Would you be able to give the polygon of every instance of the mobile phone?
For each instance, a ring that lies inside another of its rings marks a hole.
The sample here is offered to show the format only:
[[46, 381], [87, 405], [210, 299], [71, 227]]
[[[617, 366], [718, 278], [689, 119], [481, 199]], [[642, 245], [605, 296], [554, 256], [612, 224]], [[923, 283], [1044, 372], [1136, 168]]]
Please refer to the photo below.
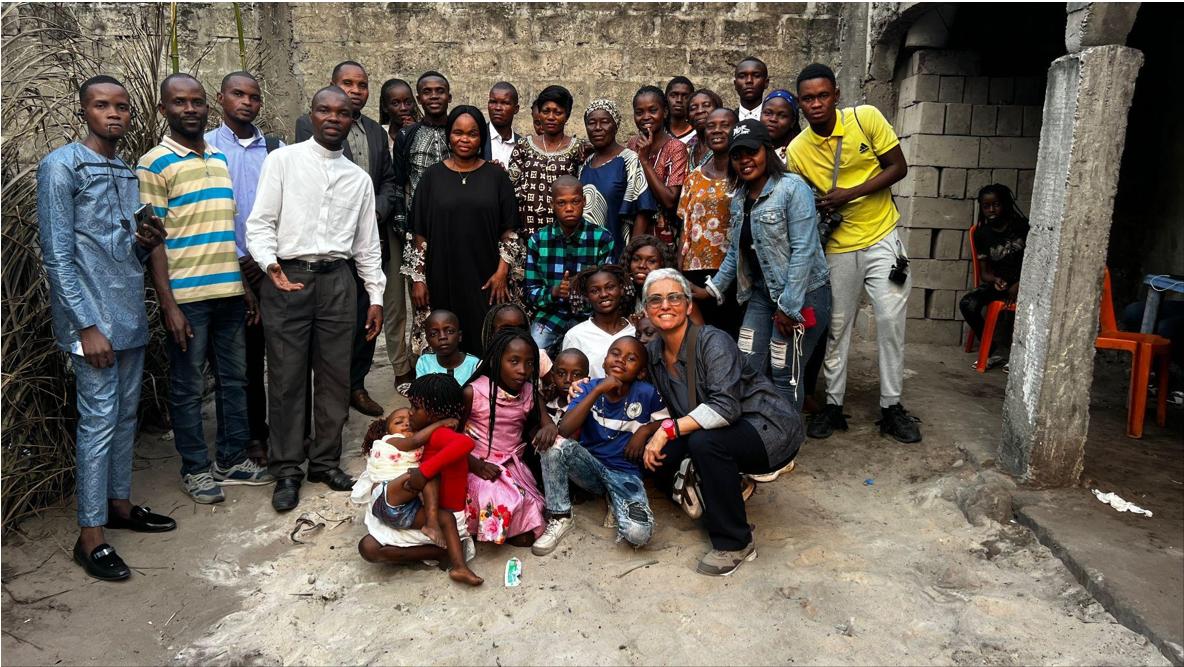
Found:
[[147, 224], [149, 224], [149, 220], [152, 214], [152, 208], [151, 204], [144, 204], [137, 208], [134, 214], [134, 218], [138, 228]]

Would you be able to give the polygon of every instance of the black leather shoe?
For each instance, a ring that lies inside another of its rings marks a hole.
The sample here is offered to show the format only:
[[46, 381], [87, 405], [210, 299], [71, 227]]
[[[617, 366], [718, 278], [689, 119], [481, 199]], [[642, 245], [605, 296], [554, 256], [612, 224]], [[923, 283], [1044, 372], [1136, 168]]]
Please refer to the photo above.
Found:
[[339, 468], [334, 468], [327, 471], [309, 473], [307, 477], [308, 481], [315, 483], [325, 483], [332, 489], [336, 491], [347, 491], [352, 489], [355, 481], [349, 475], [345, 473]]
[[293, 509], [299, 504], [299, 498], [300, 480], [293, 478], [282, 478], [276, 481], [273, 493], [272, 502], [273, 508], [278, 512], [285, 512]]
[[127, 579], [131, 573], [129, 568], [110, 545], [104, 543], [95, 548], [89, 555], [85, 553], [80, 542], [76, 542], [73, 552], [74, 560], [81, 565], [89, 576], [100, 580], [113, 581]]
[[171, 518], [163, 515], [152, 513], [149, 507], [133, 506], [128, 518], [124, 519], [109, 508], [108, 521], [105, 527], [109, 529], [126, 529], [138, 532], [146, 532], [151, 533], [173, 531], [176, 527], [176, 522]]

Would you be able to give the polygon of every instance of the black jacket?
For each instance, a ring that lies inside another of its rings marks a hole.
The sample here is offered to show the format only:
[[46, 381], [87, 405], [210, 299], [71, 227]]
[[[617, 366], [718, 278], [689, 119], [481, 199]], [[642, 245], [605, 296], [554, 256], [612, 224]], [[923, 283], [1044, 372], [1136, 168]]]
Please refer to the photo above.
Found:
[[[369, 173], [374, 186], [376, 210], [379, 230], [385, 257], [387, 253], [388, 228], [395, 210], [396, 191], [395, 178], [388, 141], [389, 134], [378, 123], [363, 114], [359, 120], [365, 132], [369, 149]], [[295, 127], [295, 141], [299, 142], [312, 138], [312, 127], [310, 117], [306, 114], [297, 119]], [[343, 142], [344, 156], [353, 161], [353, 157], [348, 142]]]
[[[488, 161], [492, 160], [492, 132], [489, 137], [485, 141], [482, 148], [482, 159]], [[515, 144], [521, 139], [521, 135], [512, 131], [512, 140]]]

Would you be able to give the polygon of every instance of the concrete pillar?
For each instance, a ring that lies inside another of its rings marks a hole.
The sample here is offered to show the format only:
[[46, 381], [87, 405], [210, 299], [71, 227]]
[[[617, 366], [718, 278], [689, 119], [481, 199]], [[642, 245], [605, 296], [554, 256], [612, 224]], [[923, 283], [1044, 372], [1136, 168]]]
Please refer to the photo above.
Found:
[[1033, 196], [1031, 224], [1021, 282], [1004, 413], [999, 462], [1013, 474], [1040, 488], [1075, 484], [1082, 470], [1089, 415], [1089, 403], [1102, 276], [1131, 99], [1142, 58], [1141, 51], [1111, 44], [1088, 49], [1056, 59], [1049, 70]]

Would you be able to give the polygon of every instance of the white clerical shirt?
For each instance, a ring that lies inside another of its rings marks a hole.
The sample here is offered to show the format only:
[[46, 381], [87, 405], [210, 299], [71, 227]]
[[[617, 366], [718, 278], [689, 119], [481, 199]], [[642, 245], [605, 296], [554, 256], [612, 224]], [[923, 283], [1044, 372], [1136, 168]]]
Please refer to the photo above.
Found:
[[386, 280], [381, 267], [381, 251], [376, 218], [373, 185], [368, 173], [343, 156], [342, 150], [330, 151], [314, 139], [278, 148], [269, 154], [263, 165], [253, 209], [246, 223], [248, 250], [264, 271], [278, 259], [315, 261], [330, 259], [352, 259], [372, 304], [382, 304]]

